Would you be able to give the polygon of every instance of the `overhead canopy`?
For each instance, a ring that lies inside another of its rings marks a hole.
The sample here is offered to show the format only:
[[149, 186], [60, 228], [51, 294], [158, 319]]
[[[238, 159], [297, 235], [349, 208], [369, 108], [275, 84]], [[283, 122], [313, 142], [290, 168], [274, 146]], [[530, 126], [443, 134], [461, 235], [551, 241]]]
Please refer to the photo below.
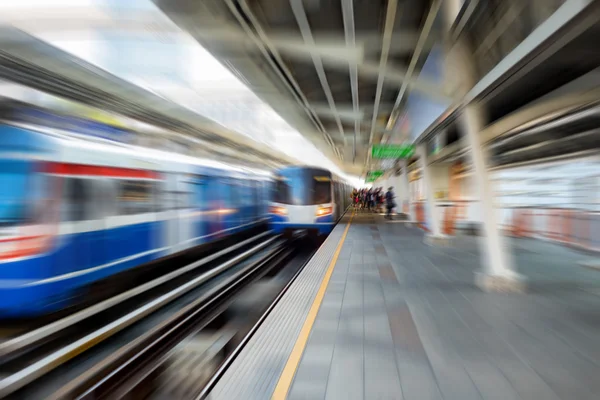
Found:
[[289, 157], [230, 130], [209, 119], [107, 72], [14, 28], [3, 27], [0, 32], [3, 43], [0, 55], [0, 77], [51, 94], [115, 113], [162, 128], [171, 134], [171, 138], [184, 141], [189, 146], [193, 144], [186, 139], [192, 139], [199, 147], [208, 147], [216, 154], [232, 159], [271, 164], [293, 163], [297, 161]]

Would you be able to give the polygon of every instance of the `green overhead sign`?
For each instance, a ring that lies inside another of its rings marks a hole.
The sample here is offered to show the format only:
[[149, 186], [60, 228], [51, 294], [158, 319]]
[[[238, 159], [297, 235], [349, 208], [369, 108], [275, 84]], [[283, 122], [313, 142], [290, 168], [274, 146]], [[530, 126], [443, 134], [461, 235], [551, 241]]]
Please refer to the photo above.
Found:
[[365, 181], [368, 183], [370, 182], [374, 182], [376, 180], [384, 174], [384, 171], [382, 170], [374, 170], [376, 171], [371, 171], [367, 173]]
[[406, 158], [411, 157], [415, 151], [415, 147], [412, 145], [374, 145], [372, 148], [372, 159], [387, 159], [394, 158], [392, 159]]

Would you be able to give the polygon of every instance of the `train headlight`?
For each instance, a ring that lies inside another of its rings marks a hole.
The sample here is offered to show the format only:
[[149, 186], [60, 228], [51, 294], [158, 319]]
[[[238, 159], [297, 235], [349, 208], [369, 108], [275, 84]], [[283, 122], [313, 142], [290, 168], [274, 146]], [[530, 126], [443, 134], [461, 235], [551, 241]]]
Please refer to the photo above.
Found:
[[316, 214], [317, 217], [320, 217], [332, 214], [333, 212], [333, 207], [329, 206], [325, 207], [318, 207]]
[[269, 209], [269, 213], [271, 214], [283, 216], [287, 215], [288, 213], [286, 208], [281, 206], [270, 206]]

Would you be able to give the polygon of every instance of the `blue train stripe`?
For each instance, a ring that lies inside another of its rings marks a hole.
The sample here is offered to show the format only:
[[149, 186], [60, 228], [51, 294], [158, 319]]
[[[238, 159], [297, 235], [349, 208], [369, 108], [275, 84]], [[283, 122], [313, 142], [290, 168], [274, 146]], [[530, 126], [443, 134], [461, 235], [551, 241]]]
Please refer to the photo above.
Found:
[[41, 285], [42, 284], [64, 280], [74, 278], [78, 276], [87, 274], [95, 272], [99, 270], [116, 266], [120, 264], [135, 260], [137, 259], [164, 251], [168, 249], [168, 247], [162, 247], [164, 248], [155, 249], [136, 254], [118, 259], [109, 263], [90, 268], [83, 270], [79, 270], [68, 273], [63, 275], [55, 276], [51, 278], [42, 279], [26, 285], [25, 286]]

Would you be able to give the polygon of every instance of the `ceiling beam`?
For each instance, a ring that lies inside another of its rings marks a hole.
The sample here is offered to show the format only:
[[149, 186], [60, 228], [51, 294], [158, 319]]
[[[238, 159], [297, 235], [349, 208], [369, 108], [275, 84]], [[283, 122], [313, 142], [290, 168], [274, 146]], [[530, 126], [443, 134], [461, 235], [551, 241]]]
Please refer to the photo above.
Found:
[[[279, 77], [295, 99], [296, 99], [317, 129], [321, 131], [322, 136], [339, 158], [341, 157], [332, 137], [324, 127], [322, 122], [316, 114], [312, 110], [305, 95], [295, 80], [293, 76], [281, 58], [276, 47], [271, 43], [251, 9], [245, 0], [241, 0], [241, 5], [242, 11], [239, 10], [233, 0], [224, 0], [229, 10], [235, 17], [245, 33], [244, 37], [251, 38], [253, 45], [261, 51], [271, 68]], [[168, 13], [179, 26], [183, 26], [198, 41], [202, 43], [203, 39], [196, 30], [198, 23], [194, 18], [190, 19], [183, 15], [175, 13]], [[206, 26], [212, 26], [221, 21], [213, 21], [213, 25], [209, 24]], [[247, 20], [249, 20], [252, 27], [249, 26]], [[239, 32], [238, 27], [233, 30]]]
[[[50, 10], [37, 8], [25, 14], [20, 10], [3, 10], [2, 21], [35, 35], [58, 34], [62, 36], [70, 36], [73, 32], [107, 30], [113, 32], [132, 33], [136, 34], [145, 33], [153, 38], [160, 34], [162, 40], [176, 39], [181, 32], [179, 27], [155, 11], [138, 11], [134, 18], [127, 14], [117, 15], [108, 14], [89, 6], [83, 9], [69, 8], [59, 11], [54, 8]], [[276, 48], [305, 53], [316, 52], [334, 54], [341, 52], [346, 57], [359, 58], [377, 53], [381, 42], [381, 38], [378, 32], [355, 33], [355, 43], [352, 47], [346, 44], [345, 36], [337, 33], [313, 33], [314, 44], [308, 44], [293, 30], [273, 30], [268, 33], [269, 40]], [[239, 26], [224, 20], [217, 20], [213, 17], [193, 15], [187, 16], [177, 16], [182, 20], [190, 19], [188, 26], [194, 26], [193, 35], [197, 38], [210, 43], [220, 43], [241, 51], [247, 51], [249, 46], [254, 44], [252, 39]], [[419, 32], [415, 30], [402, 30], [393, 34], [389, 52], [393, 54], [410, 54], [414, 49], [418, 40]]]
[[[394, 104], [387, 102], [385, 103], [379, 102], [378, 113], [379, 115], [391, 112], [393, 108]], [[336, 102], [337, 107], [340, 112], [353, 112], [353, 104], [350, 102]], [[374, 112], [374, 104], [369, 104], [363, 103], [359, 105], [359, 110], [361, 114], [370, 114]], [[319, 102], [312, 102], [311, 105], [315, 110], [320, 109], [327, 106], [327, 103]], [[284, 99], [281, 100], [284, 101]]]
[[[332, 32], [320, 33], [313, 33], [315, 45], [306, 43], [296, 30], [278, 30], [269, 30], [268, 39], [273, 45], [280, 49], [309, 53], [316, 47], [324, 52], [328, 50], [337, 51], [341, 49], [348, 51], [344, 35]], [[202, 38], [207, 42], [224, 44], [236, 48], [243, 48], [247, 51], [247, 46], [250, 42], [245, 34], [236, 26], [224, 22], [217, 27], [211, 25], [202, 27], [200, 23], [196, 22], [195, 35]], [[389, 53], [399, 55], [412, 53], [418, 43], [419, 30], [399, 30], [392, 34]], [[354, 52], [366, 55], [378, 54], [382, 39], [378, 32], [355, 32], [355, 45], [350, 49]], [[432, 40], [426, 44], [426, 48], [431, 46]], [[441, 33], [436, 32], [435, 37], [441, 37]]]
[[[397, 4], [397, 0], [389, 0], [387, 6], [382, 46], [380, 60], [377, 75], [377, 85], [373, 109], [373, 113], [368, 144], [368, 148], [371, 146], [376, 127], [376, 126], [384, 80], [386, 72], [388, 56], [391, 42], [391, 38], [394, 28], [394, 24], [396, 16]], [[365, 165], [369, 163], [370, 159], [370, 154], [367, 149], [368, 154], [365, 161]]]
[[[352, 98], [353, 110], [355, 115], [354, 122], [353, 149], [353, 154], [352, 159], [354, 164], [356, 161], [356, 146], [357, 138], [360, 134], [361, 121], [362, 117], [358, 115], [359, 113], [358, 75], [358, 65], [357, 61], [349, 61], [349, 70]], [[346, 47], [351, 49], [356, 47], [355, 38], [354, 14], [353, 5], [353, 0], [342, 0], [342, 9]]]
[[392, 128], [395, 121], [399, 113], [399, 108], [406, 92], [409, 87], [409, 84], [412, 79], [418, 62], [423, 51], [424, 45], [428, 38], [434, 22], [439, 12], [443, 0], [433, 0], [425, 21], [416, 47], [411, 59], [410, 63], [406, 72], [406, 79], [403, 81], [394, 105], [394, 109], [388, 120], [387, 126], [386, 127], [388, 131]]
[[360, 110], [355, 110], [352, 105], [344, 107], [336, 107], [336, 112], [334, 113], [328, 105], [324, 106], [312, 106], [313, 109], [317, 114], [335, 119], [336, 118], [340, 118], [340, 120], [347, 122], [355, 123], [356, 121], [360, 121], [364, 119], [364, 112]]
[[[363, 119], [367, 116], [371, 116], [375, 112], [373, 104], [369, 104], [363, 103], [359, 105], [358, 113], [355, 111], [352, 102], [336, 102], [336, 108], [339, 115], [347, 120], [356, 118]], [[277, 94], [268, 96], [267, 102], [277, 104], [278, 109], [282, 109], [289, 108], [290, 110], [299, 107], [297, 103], [288, 97]], [[327, 102], [311, 102], [310, 106], [316, 114], [332, 116], [332, 112]], [[378, 119], [382, 116], [386, 116], [393, 110], [394, 104], [389, 102], [383, 103], [380, 102], [376, 115]]]
[[[336, 117], [336, 122], [339, 130], [339, 134], [346, 145], [346, 138], [344, 133], [344, 129], [336, 109], [336, 105], [327, 78], [323, 65], [321, 57], [317, 52], [311, 50], [310, 54], [320, 82], [329, 105], [333, 113]], [[311, 29], [305, 12], [302, 0], [290, 0], [290, 4], [295, 18], [305, 42], [312, 46], [315, 46], [315, 44]]]
[[[393, 84], [402, 85], [407, 78], [407, 69], [397, 65], [391, 66], [388, 64], [384, 70], [381, 70], [379, 63], [375, 63], [371, 61], [363, 61], [358, 63], [358, 70], [359, 76], [372, 79], [378, 81], [380, 74], [384, 76], [385, 84]], [[420, 92], [428, 97], [443, 101], [452, 101], [440, 88], [439, 83], [428, 79], [423, 78], [411, 77], [408, 81], [408, 88]], [[346, 72], [348, 71], [348, 59], [344, 58], [336, 58], [336, 55], [330, 54], [325, 54], [320, 57], [322, 64], [335, 69]], [[282, 52], [298, 60], [305, 61], [308, 57], [302, 53], [288, 53], [282, 48]]]

